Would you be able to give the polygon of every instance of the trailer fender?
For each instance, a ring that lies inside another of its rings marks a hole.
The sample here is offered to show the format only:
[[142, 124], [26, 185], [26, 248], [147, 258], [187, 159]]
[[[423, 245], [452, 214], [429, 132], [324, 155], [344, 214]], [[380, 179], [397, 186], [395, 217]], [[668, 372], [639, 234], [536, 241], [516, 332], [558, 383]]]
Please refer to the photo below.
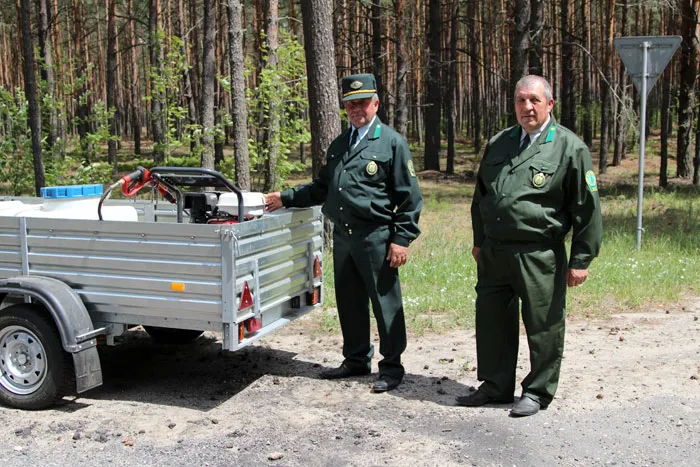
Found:
[[72, 353], [75, 370], [77, 393], [102, 385], [102, 375], [99, 357], [96, 346], [96, 333], [87, 310], [79, 295], [75, 291], [62, 281], [53, 278], [42, 276], [17, 276], [11, 278], [0, 280], [0, 296], [13, 295], [19, 295], [32, 298], [32, 302], [42, 304], [50, 314], [57, 327], [63, 348], [67, 352]]

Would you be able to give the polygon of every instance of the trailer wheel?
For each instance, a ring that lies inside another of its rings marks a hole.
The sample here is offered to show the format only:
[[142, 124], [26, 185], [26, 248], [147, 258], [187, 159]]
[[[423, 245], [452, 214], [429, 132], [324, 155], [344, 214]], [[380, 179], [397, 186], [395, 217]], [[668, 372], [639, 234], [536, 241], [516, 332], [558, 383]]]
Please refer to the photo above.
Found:
[[146, 331], [154, 341], [160, 344], [167, 344], [180, 345], [190, 343], [198, 338], [204, 332], [199, 330], [192, 330], [182, 329], [166, 328], [151, 326], [143, 326]]
[[15, 305], [0, 311], [0, 402], [16, 408], [33, 410], [47, 408], [68, 393], [74, 381], [70, 355], [63, 350], [54, 322], [31, 305]]

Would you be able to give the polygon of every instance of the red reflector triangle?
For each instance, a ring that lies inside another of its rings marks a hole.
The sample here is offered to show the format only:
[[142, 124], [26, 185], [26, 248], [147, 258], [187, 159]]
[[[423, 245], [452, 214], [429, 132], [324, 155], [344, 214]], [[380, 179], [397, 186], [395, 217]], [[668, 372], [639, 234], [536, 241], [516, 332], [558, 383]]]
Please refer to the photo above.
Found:
[[313, 267], [313, 277], [321, 277], [322, 273], [322, 272], [320, 260], [317, 255], [314, 260]]
[[244, 284], [239, 307], [239, 311], [249, 307], [253, 305], [253, 300], [251, 292], [248, 285], [247, 280]]

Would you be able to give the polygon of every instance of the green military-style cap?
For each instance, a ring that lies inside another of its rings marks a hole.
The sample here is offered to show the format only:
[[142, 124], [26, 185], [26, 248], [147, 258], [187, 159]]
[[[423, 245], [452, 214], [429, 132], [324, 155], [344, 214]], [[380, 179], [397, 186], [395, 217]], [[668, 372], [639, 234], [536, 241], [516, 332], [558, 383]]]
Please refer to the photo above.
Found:
[[343, 101], [358, 99], [370, 98], [377, 93], [376, 79], [373, 74], [357, 74], [344, 77], [342, 81]]

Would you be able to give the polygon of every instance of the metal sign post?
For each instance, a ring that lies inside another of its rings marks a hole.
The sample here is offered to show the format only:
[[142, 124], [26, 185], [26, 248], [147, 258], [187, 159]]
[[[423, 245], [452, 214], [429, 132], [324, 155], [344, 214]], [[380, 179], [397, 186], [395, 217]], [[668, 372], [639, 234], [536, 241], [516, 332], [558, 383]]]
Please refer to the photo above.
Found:
[[642, 206], [644, 182], [644, 165], [646, 113], [647, 96], [682, 41], [681, 36], [639, 36], [637, 37], [621, 37], [614, 40], [615, 47], [641, 96], [640, 123], [640, 147], [638, 185], [636, 245], [638, 252], [641, 248], [641, 238], [643, 230], [642, 221]]

